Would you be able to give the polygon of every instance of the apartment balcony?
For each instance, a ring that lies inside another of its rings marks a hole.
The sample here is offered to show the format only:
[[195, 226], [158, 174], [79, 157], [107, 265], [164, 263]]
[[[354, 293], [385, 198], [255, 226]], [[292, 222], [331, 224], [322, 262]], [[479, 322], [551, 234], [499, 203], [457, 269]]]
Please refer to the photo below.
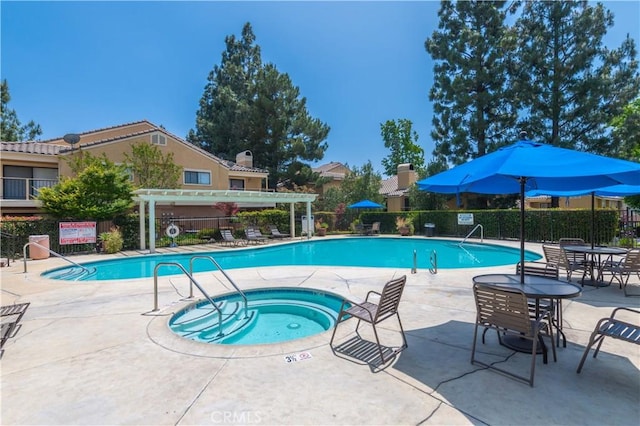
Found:
[[3, 210], [7, 208], [14, 208], [37, 207], [41, 204], [36, 200], [40, 188], [47, 187], [52, 187], [58, 183], [58, 179], [16, 178], [18, 177], [1, 177], [2, 183], [1, 187], [2, 189], [1, 197]]

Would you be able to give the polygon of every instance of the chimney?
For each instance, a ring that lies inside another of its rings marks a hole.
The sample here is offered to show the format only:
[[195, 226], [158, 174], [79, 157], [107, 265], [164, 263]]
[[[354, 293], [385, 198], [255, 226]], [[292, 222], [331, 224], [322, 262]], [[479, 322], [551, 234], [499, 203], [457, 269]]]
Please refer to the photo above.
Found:
[[253, 166], [253, 159], [251, 151], [247, 150], [236, 155], [236, 164], [240, 165], [241, 166], [252, 168]]
[[400, 164], [397, 169], [398, 187], [399, 190], [403, 190], [408, 188], [417, 181], [417, 177], [416, 173], [412, 164], [407, 163], [405, 164]]

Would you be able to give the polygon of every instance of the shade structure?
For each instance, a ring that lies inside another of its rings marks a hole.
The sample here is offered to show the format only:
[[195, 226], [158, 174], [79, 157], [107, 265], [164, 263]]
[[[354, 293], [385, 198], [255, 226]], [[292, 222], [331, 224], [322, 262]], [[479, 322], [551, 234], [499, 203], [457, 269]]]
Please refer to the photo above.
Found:
[[[592, 190], [622, 184], [637, 185], [640, 180], [640, 163], [610, 158], [584, 152], [561, 148], [524, 139], [511, 145], [446, 171], [417, 182], [419, 190], [440, 193], [459, 194], [465, 192], [489, 194], [520, 194], [520, 234], [521, 262], [524, 262], [524, 202], [525, 192], [531, 190], [562, 191]], [[521, 268], [521, 279], [524, 283], [524, 268]]]
[[377, 208], [384, 208], [384, 206], [378, 203], [368, 200], [367, 201], [366, 199], [350, 205], [349, 204], [348, 208], [356, 209]]
[[594, 188], [587, 190], [565, 191], [532, 190], [526, 192], [526, 196], [530, 197], [539, 196], [559, 196], [570, 197], [588, 195], [592, 194], [599, 196], [620, 196], [620, 197], [640, 194], [640, 181], [638, 185], [629, 185], [621, 184], [608, 187], [598, 188]]
[[558, 196], [571, 197], [589, 195], [591, 196], [591, 246], [594, 247], [595, 233], [595, 196], [627, 196], [640, 194], [640, 185], [632, 185], [620, 184], [614, 186], [599, 188], [594, 188], [590, 190], [564, 191], [556, 191], [534, 190], [526, 192], [526, 196], [530, 197], [541, 196]]

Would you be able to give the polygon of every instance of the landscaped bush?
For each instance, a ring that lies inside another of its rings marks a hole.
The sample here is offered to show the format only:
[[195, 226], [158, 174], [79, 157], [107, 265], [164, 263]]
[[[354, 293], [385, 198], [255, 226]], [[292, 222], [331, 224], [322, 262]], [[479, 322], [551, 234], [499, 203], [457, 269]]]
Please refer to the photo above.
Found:
[[114, 227], [109, 232], [101, 233], [100, 236], [102, 243], [102, 247], [104, 251], [109, 254], [113, 254], [118, 252], [122, 250], [123, 246], [123, 238], [121, 233], [118, 228]]

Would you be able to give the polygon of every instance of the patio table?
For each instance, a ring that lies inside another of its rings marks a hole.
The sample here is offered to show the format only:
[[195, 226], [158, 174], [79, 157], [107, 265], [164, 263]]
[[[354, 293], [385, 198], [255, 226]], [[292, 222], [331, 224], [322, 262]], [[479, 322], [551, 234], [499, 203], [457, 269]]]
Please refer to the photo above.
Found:
[[[527, 297], [536, 301], [536, 306], [538, 306], [540, 300], [552, 300], [565, 299], [577, 297], [581, 294], [582, 290], [579, 286], [569, 282], [535, 275], [524, 275], [524, 283], [521, 283], [521, 278], [520, 274], [486, 274], [473, 277], [473, 283], [487, 284], [522, 291]], [[522, 352], [531, 353], [532, 341], [512, 335], [506, 335], [501, 340], [503, 345], [517, 351]], [[554, 315], [558, 325], [557, 329], [560, 332], [562, 319], [559, 309], [555, 309]], [[539, 348], [540, 352], [547, 348]]]
[[[614, 255], [623, 255], [627, 253], [626, 249], [615, 247], [592, 247], [581, 245], [566, 245], [562, 248], [567, 252], [577, 254], [577, 253], [584, 254], [591, 257], [587, 270], [590, 276], [590, 281], [585, 281], [584, 275], [582, 281], [582, 285], [592, 285], [597, 287], [610, 285], [608, 283], [604, 283], [603, 276], [603, 270], [608, 261], [611, 260]], [[598, 274], [594, 276], [594, 266]], [[602, 255], [607, 256], [603, 259]]]

